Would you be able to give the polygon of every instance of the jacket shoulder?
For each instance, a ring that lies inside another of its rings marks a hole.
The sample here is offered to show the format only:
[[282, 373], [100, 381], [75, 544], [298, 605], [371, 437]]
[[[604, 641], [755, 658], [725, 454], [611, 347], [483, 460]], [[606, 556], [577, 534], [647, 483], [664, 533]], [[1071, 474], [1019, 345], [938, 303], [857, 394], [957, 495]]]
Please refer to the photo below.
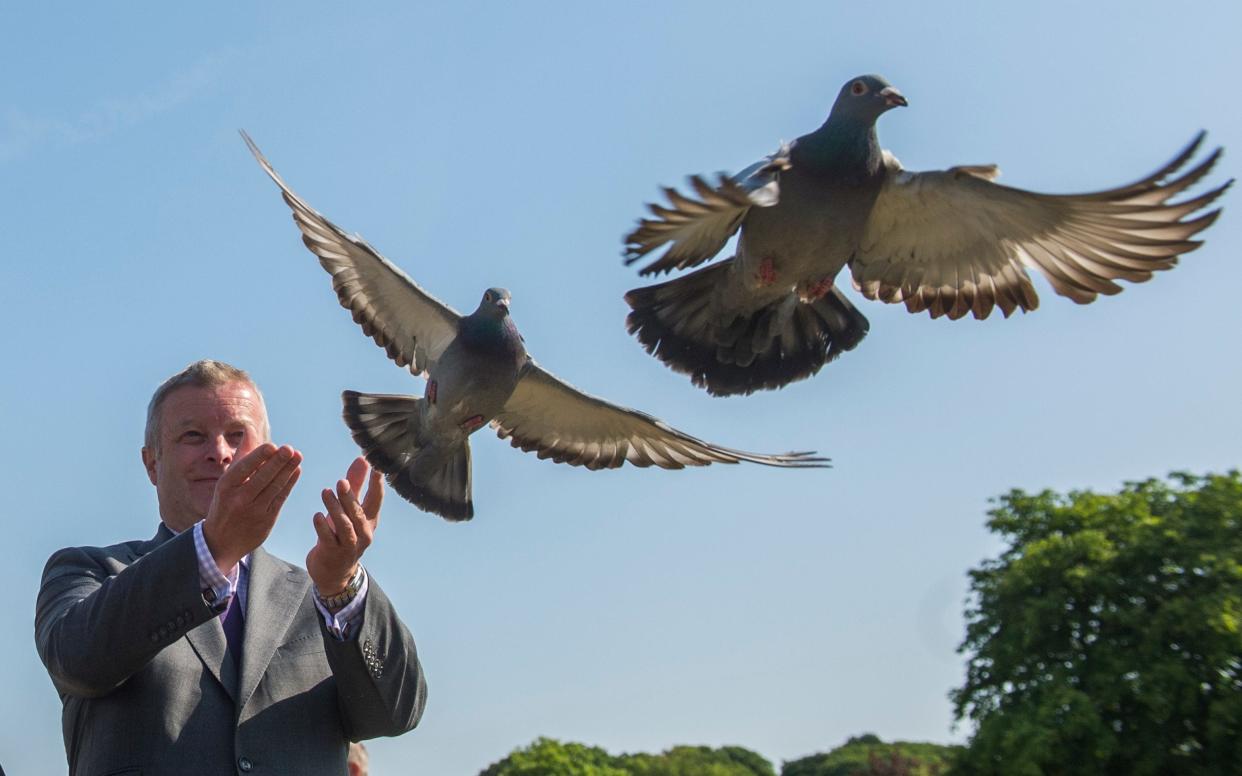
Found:
[[58, 569], [92, 567], [115, 570], [133, 563], [148, 551], [149, 540], [132, 540], [105, 546], [82, 546], [62, 548], [51, 555], [45, 565], [44, 576], [46, 578]]

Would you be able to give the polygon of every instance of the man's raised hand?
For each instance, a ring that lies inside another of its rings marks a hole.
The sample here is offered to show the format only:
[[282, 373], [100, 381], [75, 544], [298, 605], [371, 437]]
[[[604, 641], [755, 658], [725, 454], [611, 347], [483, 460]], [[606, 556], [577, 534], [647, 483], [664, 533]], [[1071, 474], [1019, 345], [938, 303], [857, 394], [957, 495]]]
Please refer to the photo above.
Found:
[[278, 447], [268, 441], [231, 464], [216, 484], [213, 498], [203, 528], [204, 537], [219, 568], [226, 574], [246, 555], [264, 542], [274, 526], [280, 510], [300, 476], [301, 453], [287, 445]]
[[306, 568], [320, 594], [326, 597], [341, 593], [356, 572], [360, 558], [371, 543], [379, 520], [384, 488], [381, 472], [371, 470], [366, 492], [361, 502], [357, 498], [367, 477], [369, 467], [364, 458], [358, 457], [350, 466], [346, 479], [338, 481], [335, 492], [326, 488], [321, 495], [328, 514], [315, 513], [313, 523], [318, 539], [306, 557]]

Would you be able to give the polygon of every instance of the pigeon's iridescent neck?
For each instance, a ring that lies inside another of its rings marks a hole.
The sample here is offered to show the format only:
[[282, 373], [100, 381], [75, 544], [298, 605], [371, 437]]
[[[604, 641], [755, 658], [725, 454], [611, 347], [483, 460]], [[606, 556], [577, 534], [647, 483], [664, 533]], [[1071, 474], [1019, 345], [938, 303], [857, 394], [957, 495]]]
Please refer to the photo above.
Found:
[[876, 175], [882, 166], [882, 151], [879, 144], [874, 123], [864, 126], [852, 117], [839, 117], [834, 114], [816, 131], [799, 139], [793, 149], [793, 160], [795, 167], [808, 167], [818, 172], [831, 174], [835, 177], [856, 178], [860, 179]]
[[487, 353], [498, 355], [513, 355], [522, 350], [521, 337], [509, 316], [498, 317], [475, 315], [464, 317], [459, 323], [458, 332], [459, 339], [466, 348], [474, 352]]

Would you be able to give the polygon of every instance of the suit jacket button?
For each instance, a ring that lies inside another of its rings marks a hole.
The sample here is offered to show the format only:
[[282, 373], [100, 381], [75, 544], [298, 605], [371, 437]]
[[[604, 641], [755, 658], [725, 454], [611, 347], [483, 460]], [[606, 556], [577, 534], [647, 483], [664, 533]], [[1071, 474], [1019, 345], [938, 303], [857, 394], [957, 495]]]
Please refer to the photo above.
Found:
[[252, 762], [248, 758], [243, 756], [239, 759], [238, 764], [238, 768], [243, 772], [247, 772], [251, 771], [252, 767]]

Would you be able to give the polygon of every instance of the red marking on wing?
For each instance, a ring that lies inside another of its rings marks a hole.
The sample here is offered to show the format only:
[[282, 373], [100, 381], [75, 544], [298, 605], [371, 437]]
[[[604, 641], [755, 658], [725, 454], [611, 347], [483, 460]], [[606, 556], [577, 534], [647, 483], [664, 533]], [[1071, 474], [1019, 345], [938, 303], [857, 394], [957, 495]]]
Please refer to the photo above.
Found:
[[761, 261], [756, 273], [756, 281], [760, 287], [765, 287], [774, 284], [777, 280], [777, 272], [775, 266], [775, 260], [771, 257], [765, 257]]
[[825, 276], [818, 281], [808, 286], [805, 285], [800, 288], [800, 297], [803, 302], [808, 303], [816, 301], [826, 295], [833, 287], [834, 281], [832, 276]]

